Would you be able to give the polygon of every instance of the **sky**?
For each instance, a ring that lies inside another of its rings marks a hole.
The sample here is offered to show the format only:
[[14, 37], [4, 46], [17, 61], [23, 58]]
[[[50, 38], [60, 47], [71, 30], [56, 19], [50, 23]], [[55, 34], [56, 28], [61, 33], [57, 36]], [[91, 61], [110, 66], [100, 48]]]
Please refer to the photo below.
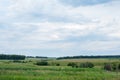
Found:
[[31, 56], [45, 56], [52, 57], [67, 56], [88, 55], [120, 55], [120, 4], [120, 0], [0, 0], [0, 54], [17, 54]]

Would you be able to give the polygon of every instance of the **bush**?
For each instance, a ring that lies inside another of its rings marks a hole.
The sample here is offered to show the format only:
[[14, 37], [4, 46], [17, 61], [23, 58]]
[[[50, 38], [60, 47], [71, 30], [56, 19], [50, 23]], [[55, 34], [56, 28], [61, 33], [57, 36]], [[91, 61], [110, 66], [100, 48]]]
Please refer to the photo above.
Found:
[[112, 71], [112, 67], [111, 63], [105, 63], [104, 66], [104, 70]]
[[35, 63], [37, 64], [35, 65], [44, 66], [48, 66], [48, 62], [46, 61], [39, 61]]
[[105, 63], [104, 66], [104, 70], [111, 71], [119, 71], [120, 69], [120, 63]]
[[14, 63], [21, 63], [21, 61], [19, 60], [13, 60]]
[[112, 66], [111, 66], [113, 71], [119, 70], [118, 69], [118, 64], [113, 63]]
[[50, 62], [49, 65], [52, 66], [60, 66], [60, 63], [54, 62]]
[[76, 67], [77, 68], [78, 67], [77, 64], [72, 62], [73, 63], [68, 63], [67, 67], [68, 66], [70, 66], [74, 68]]
[[59, 62], [58, 64], [57, 62], [56, 66], [60, 66]]
[[94, 64], [90, 62], [85, 62], [87, 63], [81, 63], [79, 67], [82, 68], [93, 68], [94, 66]]
[[118, 68], [120, 71], [120, 65], [119, 63]]

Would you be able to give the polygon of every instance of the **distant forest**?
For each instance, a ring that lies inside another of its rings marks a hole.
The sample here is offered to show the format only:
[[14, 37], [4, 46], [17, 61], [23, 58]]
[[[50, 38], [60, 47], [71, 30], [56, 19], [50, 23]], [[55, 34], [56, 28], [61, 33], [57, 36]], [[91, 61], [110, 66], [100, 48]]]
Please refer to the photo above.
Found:
[[89, 59], [96, 58], [120, 58], [120, 55], [105, 55], [101, 56], [72, 56], [60, 57], [56, 58], [59, 60], [60, 59], [76, 59], [89, 58]]
[[23, 55], [10, 55], [4, 54], [0, 54], [0, 60], [23, 60], [27, 57]]
[[[10, 55], [4, 54], [0, 54], [0, 60], [24, 60], [26, 58], [44, 58], [42, 59], [52, 58], [50, 57], [36, 56], [34, 56], [36, 57], [32, 56], [18, 55]], [[63, 57], [59, 57], [55, 58], [58, 60], [63, 59], [77, 59], [90, 58], [88, 59], [97, 58], [120, 58], [120, 55], [104, 55], [102, 56], [69, 56]]]
[[36, 57], [32, 56], [26, 56], [26, 58], [47, 58], [49, 57], [39, 56], [34, 56]]

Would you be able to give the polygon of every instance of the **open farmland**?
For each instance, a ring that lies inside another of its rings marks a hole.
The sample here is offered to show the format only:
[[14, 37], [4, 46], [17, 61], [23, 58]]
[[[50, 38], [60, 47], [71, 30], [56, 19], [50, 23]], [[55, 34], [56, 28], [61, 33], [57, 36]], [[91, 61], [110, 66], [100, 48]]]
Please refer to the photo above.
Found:
[[[75, 59], [53, 60], [48, 60], [46, 61], [50, 64], [46, 66], [39, 66], [34, 64], [38, 61], [40, 60], [38, 59], [27, 59], [25, 60], [20, 62], [16, 62], [7, 60], [1, 60], [0, 63], [0, 80], [120, 80], [120, 72], [118, 71], [107, 71], [103, 69], [103, 67], [104, 63], [109, 62], [115, 62], [119, 63], [120, 61], [120, 59]], [[66, 65], [70, 62], [74, 62], [78, 64], [80, 63], [87, 62], [91, 62], [95, 65], [94, 68], [73, 68]], [[58, 63], [61, 64], [58, 66], [54, 65]]]

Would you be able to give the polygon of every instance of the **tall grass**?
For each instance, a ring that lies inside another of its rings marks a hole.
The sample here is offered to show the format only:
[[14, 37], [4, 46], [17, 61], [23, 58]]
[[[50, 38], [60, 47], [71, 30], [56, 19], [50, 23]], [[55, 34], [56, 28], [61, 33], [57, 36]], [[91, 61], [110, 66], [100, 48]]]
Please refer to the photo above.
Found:
[[[97, 67], [99, 63], [99, 67], [89, 68], [74, 68], [66, 66], [64, 65], [71, 61], [72, 60], [65, 60], [67, 61], [63, 60], [59, 61], [54, 60], [55, 63], [59, 63], [63, 66], [40, 66], [34, 65], [35, 59], [33, 63], [32, 62], [22, 63], [15, 63], [8, 61], [0, 61], [0, 80], [120, 80], [120, 73], [118, 72], [119, 73], [113, 72], [109, 72], [102, 69], [102, 64], [100, 64], [106, 62], [109, 60], [98, 60], [94, 61], [90, 60], [89, 61], [94, 63]], [[84, 59], [83, 61], [79, 60], [78, 61], [76, 60], [77, 63], [82, 62], [84, 62]], [[114, 59], [114, 62], [118, 62], [117, 58], [115, 61]], [[53, 62], [54, 61], [49, 61], [49, 63]]]

